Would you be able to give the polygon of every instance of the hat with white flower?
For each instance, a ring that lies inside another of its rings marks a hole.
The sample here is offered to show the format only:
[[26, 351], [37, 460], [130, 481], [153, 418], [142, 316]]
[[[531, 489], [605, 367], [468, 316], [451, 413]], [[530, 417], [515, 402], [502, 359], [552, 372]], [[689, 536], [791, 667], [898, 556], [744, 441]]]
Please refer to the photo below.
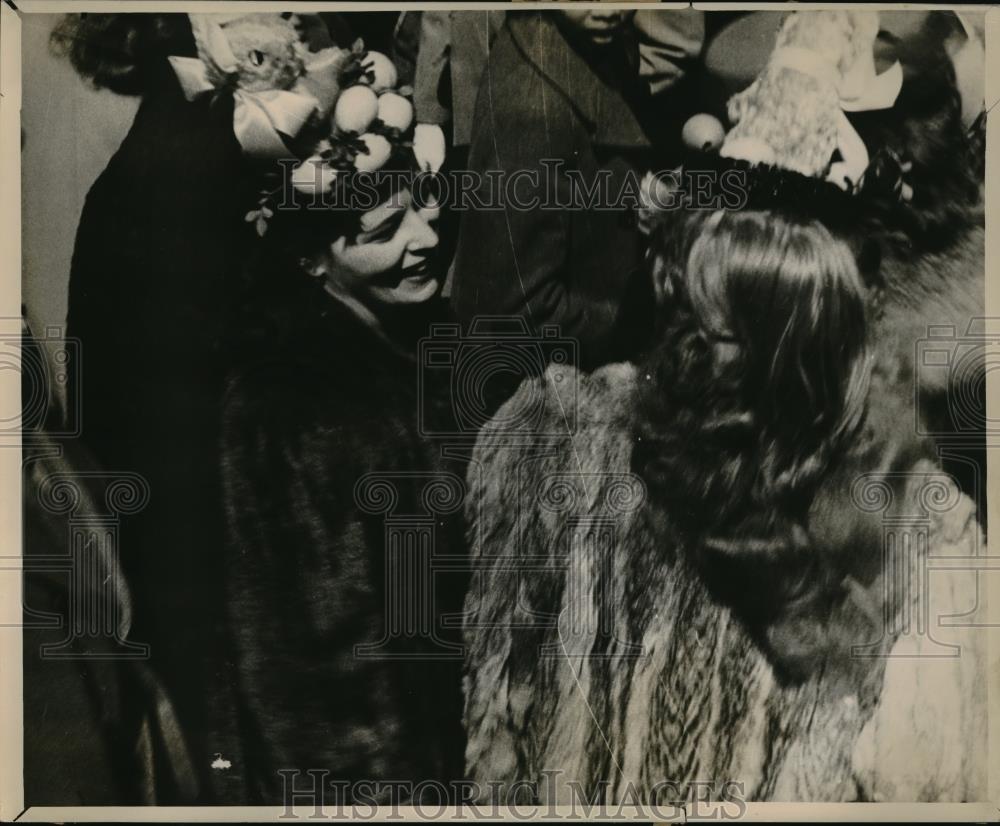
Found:
[[876, 71], [874, 48], [879, 29], [879, 17], [876, 11], [850, 10], [793, 11], [783, 18], [774, 48], [761, 75], [746, 89], [730, 98], [727, 115], [734, 125], [723, 141], [720, 153], [723, 157], [776, 167], [811, 177], [823, 178], [848, 191], [858, 186], [869, 163], [868, 151], [845, 113], [892, 108], [902, 87], [903, 73], [898, 61], [881, 74]]
[[349, 172], [375, 173], [391, 162], [409, 164], [413, 118], [412, 89], [398, 86], [397, 70], [387, 55], [366, 49], [359, 39], [349, 50], [333, 46], [311, 53], [301, 41], [295, 15], [272, 13], [189, 14], [198, 52], [198, 58], [173, 57], [169, 58], [187, 98], [227, 95], [234, 99], [234, 132], [248, 158], [275, 164], [263, 170], [264, 184], [256, 207], [246, 217], [255, 224], [259, 234], [264, 234], [279, 202], [287, 202], [285, 187], [288, 182], [297, 193], [318, 197], [352, 184]]

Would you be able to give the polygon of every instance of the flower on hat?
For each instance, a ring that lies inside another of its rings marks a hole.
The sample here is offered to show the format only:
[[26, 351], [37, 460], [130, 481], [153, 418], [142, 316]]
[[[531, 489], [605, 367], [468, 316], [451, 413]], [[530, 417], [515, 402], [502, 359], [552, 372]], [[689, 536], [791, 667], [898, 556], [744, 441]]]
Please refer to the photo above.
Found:
[[[412, 151], [411, 135], [413, 122], [412, 88], [396, 86], [397, 74], [389, 59], [381, 53], [367, 50], [359, 39], [350, 50], [341, 50], [336, 60], [324, 60], [319, 70], [307, 61], [295, 88], [306, 86], [322, 72], [324, 95], [320, 105], [314, 107], [313, 115], [284, 154], [283, 161], [293, 160], [290, 182], [295, 191], [320, 199], [335, 188], [350, 190], [354, 173], [375, 173], [400, 154]], [[281, 177], [272, 172], [266, 179], [269, 185], [261, 190], [256, 208], [247, 213], [247, 221], [254, 223], [259, 234], [264, 235], [276, 209], [275, 203], [282, 191]]]
[[774, 49], [763, 72], [749, 88], [729, 99], [728, 114], [734, 126], [727, 135], [719, 153], [724, 157], [770, 165], [808, 176], [825, 178], [848, 191], [858, 186], [870, 160], [865, 145], [844, 113], [889, 108], [894, 104], [902, 84], [902, 68], [898, 63], [882, 74], [875, 73], [874, 46], [879, 29], [878, 12], [857, 10], [795, 11], [785, 16]]

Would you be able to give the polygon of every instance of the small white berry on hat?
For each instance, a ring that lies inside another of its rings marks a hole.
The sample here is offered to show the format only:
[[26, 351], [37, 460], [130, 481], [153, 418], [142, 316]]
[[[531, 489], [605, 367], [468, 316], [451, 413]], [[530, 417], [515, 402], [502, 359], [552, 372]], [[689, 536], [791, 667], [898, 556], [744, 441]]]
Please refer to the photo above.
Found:
[[366, 72], [371, 87], [375, 92], [379, 92], [394, 88], [397, 82], [397, 71], [391, 60], [385, 55], [376, 51], [370, 51], [362, 62], [362, 67]]
[[378, 98], [378, 117], [386, 127], [398, 130], [402, 132], [408, 129], [413, 119], [413, 107], [410, 101], [404, 97], [393, 92], [386, 92]]
[[725, 140], [725, 131], [721, 122], [714, 116], [704, 113], [694, 115], [686, 121], [682, 129], [682, 140], [687, 148], [698, 151], [717, 151]]
[[334, 111], [334, 124], [339, 131], [357, 133], [364, 132], [374, 120], [378, 112], [378, 99], [372, 89], [363, 85], [356, 85], [343, 90], [336, 104]]
[[336, 171], [329, 166], [321, 156], [316, 155], [307, 159], [295, 167], [292, 172], [291, 179], [292, 186], [297, 190], [306, 194], [315, 195], [328, 191], [332, 188], [337, 176]]
[[357, 139], [367, 148], [367, 153], [359, 152], [355, 158], [354, 163], [355, 168], [361, 172], [372, 172], [381, 168], [388, 160], [392, 151], [392, 147], [388, 139], [381, 135], [373, 133], [365, 133]]

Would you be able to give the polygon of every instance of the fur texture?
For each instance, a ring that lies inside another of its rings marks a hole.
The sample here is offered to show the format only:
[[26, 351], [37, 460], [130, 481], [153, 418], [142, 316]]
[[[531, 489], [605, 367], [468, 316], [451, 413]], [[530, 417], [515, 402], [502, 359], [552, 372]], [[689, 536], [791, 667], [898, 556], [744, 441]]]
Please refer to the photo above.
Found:
[[[911, 257], [890, 250], [882, 261], [880, 278], [883, 284], [873, 297], [873, 330], [876, 348], [885, 363], [898, 359], [903, 376], [912, 377], [914, 389], [943, 395], [951, 382], [963, 378], [945, 370], [930, 368], [915, 361], [917, 346], [926, 339], [931, 326], [953, 327], [958, 338], [967, 335], [972, 324], [985, 316], [985, 231], [981, 223], [970, 223], [948, 248]], [[971, 374], [964, 377], [975, 383], [976, 376]]]
[[[306, 50], [293, 21], [277, 14], [252, 13], [222, 24], [221, 30], [234, 58], [233, 77], [218, 77], [213, 79], [216, 84], [221, 86], [231, 82], [238, 88], [251, 92], [290, 88], [303, 72]], [[199, 54], [205, 61], [210, 73], [215, 71], [214, 59], [218, 57], [214, 52], [214, 45], [210, 38], [208, 26], [212, 25], [212, 17], [195, 17], [194, 34]]]
[[[966, 502], [932, 464], [884, 443], [849, 457], [815, 502], [810, 523], [825, 540], [852, 550], [860, 586], [836, 604], [828, 625], [839, 627], [841, 643], [804, 680], [788, 680], [776, 669], [768, 644], [712, 596], [632, 468], [638, 387], [646, 378], [629, 365], [611, 365], [586, 377], [567, 367], [551, 367], [544, 377], [527, 382], [480, 435], [469, 473], [467, 512], [473, 561], [478, 570], [467, 598], [465, 708], [467, 733], [466, 770], [473, 781], [534, 781], [540, 799], [568, 802], [575, 782], [590, 799], [686, 800], [694, 781], [713, 783], [713, 797], [726, 797], [726, 783], [739, 783], [750, 800], [973, 799], [982, 794], [984, 743], [981, 730], [964, 752], [949, 749], [957, 731], [971, 732], [986, 719], [980, 657], [946, 664], [950, 703], [935, 720], [921, 716], [938, 692], [925, 668], [915, 690], [893, 659], [847, 657], [848, 645], [870, 643], [869, 654], [884, 654], [913, 640], [879, 632], [876, 621], [882, 606], [881, 517], [845, 500], [851, 482], [863, 471], [880, 480], [891, 501], [888, 513], [903, 519], [904, 531], [920, 530], [919, 488], [936, 478], [956, 502]], [[971, 553], [981, 539], [967, 505], [929, 519], [929, 553]], [[907, 760], [912, 728], [900, 728], [897, 716], [921, 718], [921, 737], [949, 762], [943, 774], [928, 760]], [[876, 399], [873, 428], [891, 433], [900, 411], [892, 393]], [[527, 431], [502, 425], [518, 407], [541, 398], [542, 417]], [[975, 597], [964, 579], [932, 608], [934, 617]], [[777, 624], [770, 633], [795, 635], [795, 626]], [[566, 430], [567, 410], [576, 427]]]
[[[416, 363], [381, 338], [348, 309], [300, 273], [282, 269], [273, 277], [303, 280], [302, 295], [293, 300], [286, 291], [283, 305], [294, 313], [283, 331], [280, 319], [254, 333], [272, 338], [245, 347], [246, 363], [233, 373], [224, 405], [222, 464], [227, 521], [228, 619], [234, 645], [239, 711], [244, 725], [228, 781], [242, 784], [245, 802], [274, 804], [282, 801], [281, 769], [328, 769], [331, 781], [443, 780], [457, 775], [463, 741], [459, 727], [460, 671], [456, 656], [448, 660], [426, 634], [391, 635], [389, 608], [415, 589], [405, 554], [396, 555], [386, 535], [393, 523], [419, 531], [428, 553], [456, 553], [459, 546], [449, 514], [460, 507], [457, 493], [450, 511], [445, 508], [450, 482], [461, 489], [461, 479], [422, 431], [419, 416], [437, 396], [431, 383], [425, 384], [424, 408], [417, 399]], [[460, 604], [461, 585], [439, 575], [432, 594], [434, 618]], [[427, 332], [427, 318], [421, 314], [404, 337], [401, 324], [392, 326], [408, 344]], [[425, 607], [418, 596], [412, 610]], [[436, 624], [430, 630], [448, 636]]]

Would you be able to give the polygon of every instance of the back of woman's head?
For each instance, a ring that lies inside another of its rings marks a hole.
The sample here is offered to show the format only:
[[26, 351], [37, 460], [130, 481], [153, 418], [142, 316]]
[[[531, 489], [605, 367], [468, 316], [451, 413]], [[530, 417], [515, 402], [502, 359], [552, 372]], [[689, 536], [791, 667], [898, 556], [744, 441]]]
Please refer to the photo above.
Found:
[[[732, 428], [752, 436], [759, 450], [754, 466], [769, 496], [785, 499], [808, 491], [822, 472], [833, 449], [857, 429], [864, 407], [867, 369], [864, 289], [850, 251], [821, 225], [763, 212], [719, 212], [687, 221], [653, 243], [664, 296], [661, 318], [663, 338], [657, 360], [665, 370], [677, 369], [677, 380], [660, 388], [669, 396], [676, 394], [690, 402], [693, 387], [709, 392], [701, 403], [716, 410], [703, 422], [708, 434]], [[670, 340], [684, 346], [672, 355], [662, 353]], [[689, 386], [683, 380], [697, 377], [697, 383]]]
[[850, 250], [817, 222], [805, 222], [773, 212], [718, 212], [691, 216], [659, 231], [652, 244], [653, 270], [662, 298], [659, 341], [642, 372], [647, 378], [641, 393], [636, 467], [682, 541], [703, 562], [725, 560], [725, 577], [738, 572], [744, 587], [747, 571], [760, 574], [772, 598], [762, 600], [773, 608], [797, 595], [804, 579], [812, 577], [807, 520], [810, 503], [826, 475], [857, 434], [864, 419], [869, 368], [866, 346], [865, 292]]
[[705, 223], [691, 248], [680, 287], [703, 334], [714, 341], [713, 356], [721, 380], [739, 385], [738, 400], [758, 431], [761, 449], [760, 472], [771, 493], [785, 497], [808, 491], [823, 470], [831, 448], [856, 429], [863, 407], [865, 322], [863, 288], [850, 252], [817, 223], [800, 223], [761, 213], [718, 213]]

